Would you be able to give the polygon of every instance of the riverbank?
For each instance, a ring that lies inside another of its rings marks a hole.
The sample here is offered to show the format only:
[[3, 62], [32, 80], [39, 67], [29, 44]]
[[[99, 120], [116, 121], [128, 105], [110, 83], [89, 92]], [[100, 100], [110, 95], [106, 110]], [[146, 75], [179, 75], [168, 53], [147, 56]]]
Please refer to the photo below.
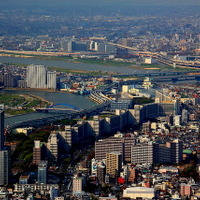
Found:
[[48, 106], [53, 105], [53, 102], [51, 102], [43, 98], [36, 95], [30, 94], [18, 94], [12, 93], [14, 94], [9, 94], [4, 91], [1, 91], [0, 96], [0, 103], [5, 105], [5, 115], [6, 117], [10, 117], [27, 114], [34, 112], [36, 107], [44, 107]]
[[[75, 53], [55, 52], [40, 52], [28, 51], [24, 51], [4, 50], [0, 50], [0, 56], [19, 57], [29, 58], [27, 57], [33, 58], [37, 58], [47, 60], [64, 61], [70, 63], [82, 63], [96, 65], [100, 65], [110, 67], [116, 66], [129, 67], [137, 69], [145, 68], [147, 65], [142, 66], [144, 64], [138, 65], [134, 62], [125, 61], [121, 60], [109, 60], [94, 58], [89, 58], [71, 57], [74, 55], [81, 55], [81, 53]], [[83, 53], [86, 54], [88, 53]]]

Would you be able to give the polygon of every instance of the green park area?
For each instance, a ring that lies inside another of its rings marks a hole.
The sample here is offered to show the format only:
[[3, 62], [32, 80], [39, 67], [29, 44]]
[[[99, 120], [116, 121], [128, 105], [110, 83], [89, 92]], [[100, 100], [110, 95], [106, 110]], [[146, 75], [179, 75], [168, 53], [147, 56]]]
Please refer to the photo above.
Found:
[[32, 112], [34, 112], [34, 108], [37, 107], [44, 107], [48, 106], [49, 103], [48, 102], [43, 100], [38, 97], [38, 98], [35, 96], [24, 94], [11, 94], [2, 92], [1, 94], [0, 92], [0, 104], [4, 104], [5, 108], [5, 114], [8, 116], [18, 115], [25, 114]]

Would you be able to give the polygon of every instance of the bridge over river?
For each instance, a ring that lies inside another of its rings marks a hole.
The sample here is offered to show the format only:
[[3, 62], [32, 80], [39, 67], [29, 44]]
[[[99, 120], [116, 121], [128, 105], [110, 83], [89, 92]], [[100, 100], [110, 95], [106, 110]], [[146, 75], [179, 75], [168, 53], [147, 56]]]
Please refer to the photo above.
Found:
[[57, 112], [52, 115], [49, 112], [49, 116], [43, 117], [38, 118], [38, 117], [34, 119], [28, 120], [25, 118], [22, 120], [17, 122], [9, 123], [9, 127], [8, 124], [5, 119], [5, 125], [8, 129], [9, 130], [19, 127], [25, 127], [29, 126], [38, 127], [47, 124], [52, 123], [59, 120], [63, 119], [67, 119], [80, 118], [86, 116], [91, 116], [96, 115], [106, 109], [109, 108], [110, 104], [110, 101], [107, 101], [99, 105], [96, 105], [90, 108], [86, 109], [79, 110], [71, 109], [69, 112], [69, 109], [64, 112], [60, 112], [58, 109]]

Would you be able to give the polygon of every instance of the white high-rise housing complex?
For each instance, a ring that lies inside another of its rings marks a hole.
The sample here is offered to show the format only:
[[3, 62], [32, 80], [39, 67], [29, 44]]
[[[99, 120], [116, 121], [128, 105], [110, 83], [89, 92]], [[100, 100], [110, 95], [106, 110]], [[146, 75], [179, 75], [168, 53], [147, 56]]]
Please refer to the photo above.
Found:
[[34, 64], [27, 66], [27, 85], [29, 88], [33, 88], [50, 89], [56, 89], [56, 73], [54, 72], [47, 71], [47, 70], [46, 66], [42, 65], [32, 65]]

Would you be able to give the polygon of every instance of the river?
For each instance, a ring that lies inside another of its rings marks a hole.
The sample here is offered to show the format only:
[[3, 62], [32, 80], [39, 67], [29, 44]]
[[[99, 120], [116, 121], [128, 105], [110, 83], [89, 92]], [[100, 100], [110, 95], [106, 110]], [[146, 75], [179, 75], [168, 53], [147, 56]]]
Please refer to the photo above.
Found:
[[[47, 60], [36, 58], [28, 58], [12, 57], [0, 56], [0, 62], [7, 63], [23, 64], [27, 65], [32, 64], [38, 64], [63, 68], [70, 69], [82, 70], [101, 71], [112, 71], [125, 74], [142, 73], [144, 72], [147, 73], [147, 71], [141, 70], [135, 70], [131, 69], [126, 66], [107, 66], [90, 64], [80, 63], [73, 63], [57, 60]], [[89, 100], [84, 96], [80, 96], [72, 94], [56, 92], [47, 92], [41, 91], [43, 92], [35, 91], [7, 91], [5, 92], [18, 93], [23, 93], [32, 94], [43, 97], [44, 98], [56, 104], [59, 103], [65, 103], [74, 105], [81, 108], [88, 108], [94, 105], [94, 103]], [[7, 118], [5, 120], [5, 126], [28, 120], [36, 119], [49, 116], [56, 115], [58, 115], [54, 113], [33, 113], [29, 114], [18, 116]], [[151, 70], [152, 72], [156, 72], [156, 70]]]
[[[80, 109], [89, 108], [96, 105], [84, 96], [66, 93], [56, 92], [35, 91], [13, 91], [5, 90], [1, 91], [0, 92], [12, 93], [16, 93], [18, 94], [23, 93], [36, 95], [44, 98], [54, 103], [55, 104], [63, 103], [70, 104], [74, 105], [80, 108]], [[35, 113], [30, 113], [28, 114], [11, 117], [5, 118], [5, 126], [10, 125], [12, 126], [13, 124], [26, 121], [53, 116], [58, 115], [58, 113], [53, 112], [45, 113], [33, 112]]]
[[101, 71], [108, 72], [114, 72], [126, 74], [139, 73], [145, 72], [145, 70], [134, 70], [127, 67], [129, 66], [106, 66], [94, 64], [78, 63], [74, 63], [58, 60], [47, 60], [36, 58], [30, 58], [12, 57], [0, 56], [0, 62], [6, 63], [23, 64], [27, 65], [34, 64], [41, 65], [50, 66], [68, 69], [81, 70]]
[[[4, 63], [23, 64], [27, 65], [34, 64], [49, 66], [57, 67], [61, 68], [70, 69], [81, 70], [102, 71], [106, 72], [107, 71], [113, 71], [119, 73], [127, 74], [136, 73], [140, 73], [144, 71], [140, 70], [133, 70], [127, 67], [121, 66], [106, 66], [93, 64], [77, 63], [72, 63], [64, 61], [56, 60], [47, 60], [36, 58], [22, 58], [18, 57], [0, 56], [0, 62]], [[73, 94], [54, 92], [21, 91], [7, 91], [5, 92], [16, 93], [23, 93], [32, 94], [43, 97], [44, 98], [56, 104], [59, 103], [65, 103], [74, 105], [81, 108], [88, 108], [94, 105], [94, 103], [89, 100], [84, 96], [78, 96]], [[5, 119], [5, 126], [10, 125], [17, 124], [17, 123], [35, 119], [44, 118], [52, 116], [57, 115], [57, 114], [51, 112], [49, 113], [32, 113], [18, 116], [10, 117]]]

